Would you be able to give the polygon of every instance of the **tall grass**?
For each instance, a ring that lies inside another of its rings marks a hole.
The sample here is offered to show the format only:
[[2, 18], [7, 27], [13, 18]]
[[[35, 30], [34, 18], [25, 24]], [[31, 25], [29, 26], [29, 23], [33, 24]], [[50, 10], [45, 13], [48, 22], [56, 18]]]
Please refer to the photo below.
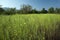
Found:
[[10, 16], [6, 15], [0, 15], [0, 40], [56, 40], [54, 39], [59, 40], [60, 40], [59, 38], [60, 36], [60, 32], [59, 34], [60, 30], [60, 15], [56, 14], [33, 14], [21, 15], [23, 14], [19, 15], [17, 14], [15, 15], [8, 15]]

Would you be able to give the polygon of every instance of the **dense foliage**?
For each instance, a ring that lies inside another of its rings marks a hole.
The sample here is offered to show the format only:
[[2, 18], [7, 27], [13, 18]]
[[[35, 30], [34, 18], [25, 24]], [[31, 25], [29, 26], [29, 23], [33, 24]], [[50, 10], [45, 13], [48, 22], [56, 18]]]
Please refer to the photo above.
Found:
[[36, 8], [32, 8], [32, 6], [30, 5], [26, 5], [24, 3], [18, 11], [16, 8], [9, 8], [3, 9], [5, 8], [0, 7], [0, 14], [12, 15], [13, 14], [33, 14], [34, 13], [38, 14], [45, 13], [43, 14], [49, 13], [54, 14], [52, 13], [56, 14], [60, 14], [60, 8], [57, 8], [51, 7], [47, 10], [44, 8], [41, 9], [43, 10], [37, 10]]

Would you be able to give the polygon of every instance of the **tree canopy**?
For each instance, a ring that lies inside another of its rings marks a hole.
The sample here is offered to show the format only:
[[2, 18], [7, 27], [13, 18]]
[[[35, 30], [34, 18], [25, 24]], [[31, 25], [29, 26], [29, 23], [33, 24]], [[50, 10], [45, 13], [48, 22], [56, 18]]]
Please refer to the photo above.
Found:
[[[4, 9], [1, 4], [0, 7], [0, 14], [5, 14], [9, 15], [16, 14], [39, 14], [43, 13], [44, 14], [51, 13], [52, 14], [53, 13], [60, 14], [60, 8], [57, 8], [51, 7], [47, 10], [44, 8], [41, 9], [43, 10], [38, 10], [35, 8], [33, 9], [31, 5], [26, 5], [24, 4], [20, 7], [22, 8], [18, 10], [15, 8], [6, 8]], [[6, 9], [8, 10], [5, 10]]]

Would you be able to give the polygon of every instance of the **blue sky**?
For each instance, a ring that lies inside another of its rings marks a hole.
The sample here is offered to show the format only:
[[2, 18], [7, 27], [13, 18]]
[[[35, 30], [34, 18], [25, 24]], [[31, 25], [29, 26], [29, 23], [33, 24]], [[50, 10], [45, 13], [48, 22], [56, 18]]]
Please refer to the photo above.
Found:
[[3, 5], [3, 7], [16, 7], [18, 10], [22, 4], [28, 4], [32, 6], [32, 7], [37, 9], [40, 10], [43, 8], [46, 8], [47, 9], [51, 7], [59, 7], [60, 9], [60, 0], [1, 0], [0, 3], [0, 5]]

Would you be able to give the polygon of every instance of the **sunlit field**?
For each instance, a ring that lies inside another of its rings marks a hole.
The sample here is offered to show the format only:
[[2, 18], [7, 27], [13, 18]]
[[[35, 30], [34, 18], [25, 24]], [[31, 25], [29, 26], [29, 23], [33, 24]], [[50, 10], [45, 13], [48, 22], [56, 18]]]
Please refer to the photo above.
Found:
[[59, 40], [60, 40], [59, 36], [60, 38], [60, 14], [25, 14], [27, 15], [23, 14], [17, 14], [15, 15], [0, 15], [0, 40], [56, 40], [54, 39]]

